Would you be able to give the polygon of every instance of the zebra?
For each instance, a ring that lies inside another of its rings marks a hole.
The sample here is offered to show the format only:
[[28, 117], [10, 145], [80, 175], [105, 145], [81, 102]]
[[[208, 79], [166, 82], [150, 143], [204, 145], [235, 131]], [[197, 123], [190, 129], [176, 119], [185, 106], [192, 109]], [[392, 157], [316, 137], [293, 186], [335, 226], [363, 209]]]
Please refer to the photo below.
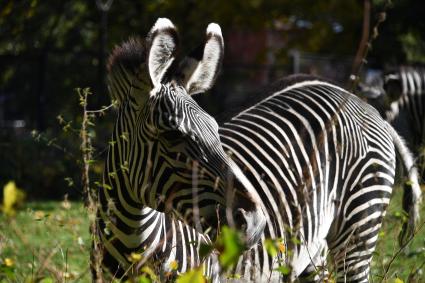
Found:
[[397, 69], [387, 72], [383, 75], [377, 76], [369, 83], [360, 85], [360, 91], [366, 98], [369, 103], [379, 110], [382, 116], [390, 123], [394, 126], [397, 131], [406, 141], [408, 146], [413, 152], [417, 156], [421, 157], [422, 161], [417, 162], [422, 170], [422, 177], [421, 181], [424, 182], [425, 172], [424, 154], [423, 149], [425, 145], [425, 128], [424, 124], [425, 116], [425, 68], [421, 67], [406, 66], [402, 66]]
[[[107, 187], [99, 192], [100, 210], [98, 220], [99, 236], [104, 246], [104, 265], [114, 272], [119, 267], [123, 270], [129, 266], [124, 255], [139, 249], [141, 237], [158, 239], [159, 246], [186, 249], [187, 245], [177, 242], [167, 243], [174, 230], [152, 223], [147, 231], [140, 229], [139, 223], [147, 223], [141, 211], [166, 217], [189, 220], [184, 223], [202, 236], [207, 227], [218, 233], [219, 224], [227, 223], [242, 231], [247, 248], [234, 270], [245, 279], [260, 282], [268, 280], [273, 282], [313, 276], [316, 281], [323, 280], [317, 270], [318, 265], [326, 265], [328, 251], [337, 267], [338, 279], [350, 282], [367, 282], [370, 263], [377, 239], [378, 232], [388, 204], [394, 180], [395, 148], [406, 151], [403, 158], [406, 167], [412, 164], [412, 159], [403, 142], [389, 124], [382, 119], [377, 111], [345, 90], [316, 78], [304, 77], [287, 79], [276, 85], [273, 92], [222, 123], [220, 128], [214, 119], [203, 111], [189, 95], [207, 91], [215, 81], [223, 55], [223, 40], [219, 26], [213, 23], [208, 26], [206, 43], [182, 60], [176, 60], [178, 44], [177, 30], [169, 19], [157, 20], [145, 41], [131, 40], [116, 49], [110, 60], [110, 87], [112, 95], [120, 102], [119, 116], [116, 124], [105, 167], [104, 182]], [[412, 227], [416, 223], [420, 194], [414, 169], [408, 173], [413, 186], [410, 212]], [[279, 253], [277, 260], [270, 257], [263, 242], [267, 238], [282, 239], [286, 252]], [[286, 278], [274, 270], [284, 262], [292, 269]], [[169, 256], [166, 249], [155, 249], [152, 253], [158, 252], [167, 261]], [[156, 246], [152, 240], [148, 243], [151, 248]]]
[[[179, 178], [192, 173], [186, 163], [179, 161], [179, 143], [166, 145], [167, 154], [176, 154], [172, 157], [165, 155], [161, 157], [160, 164], [151, 162], [150, 155], [157, 154], [156, 150], [164, 150], [154, 143], [149, 143], [149, 139], [161, 139], [166, 142], [174, 138], [188, 139], [194, 146], [194, 156], [203, 154], [205, 150], [217, 149], [208, 156], [209, 172], [200, 171], [199, 176], [209, 174], [198, 184], [210, 189], [199, 193], [200, 202], [204, 205], [197, 213], [198, 218], [202, 216], [203, 226], [209, 227], [216, 222], [226, 223], [227, 219], [218, 218], [216, 212], [226, 216], [242, 230], [246, 231], [245, 244], [250, 247], [257, 242], [265, 225], [264, 213], [260, 207], [260, 201], [254, 190], [223, 150], [218, 135], [218, 127], [214, 119], [207, 114], [185, 93], [188, 98], [184, 103], [187, 108], [202, 116], [206, 126], [197, 133], [188, 127], [184, 136], [176, 137], [177, 131], [169, 130], [180, 122], [171, 120], [172, 116], [164, 117], [159, 123], [169, 129], [162, 132], [155, 131], [150, 124], [141, 131], [136, 131], [136, 124], [146, 120], [154, 121], [152, 116], [160, 113], [146, 113], [143, 106], [149, 104], [156, 107], [170, 107], [159, 100], [155, 93], [169, 93], [171, 88], [160, 83], [166, 78], [174, 60], [175, 53], [174, 46], [177, 41], [177, 33], [170, 21], [166, 19], [160, 19], [154, 26], [145, 41], [133, 38], [114, 50], [109, 60], [109, 85], [112, 96], [119, 104], [118, 118], [112, 136], [105, 165], [103, 180], [104, 189], [99, 191], [98, 197], [100, 205], [96, 222], [99, 242], [102, 249], [102, 264], [110, 269], [114, 278], [125, 278], [137, 273], [141, 263], [132, 264], [130, 258], [133, 252], [142, 253], [144, 258], [150, 257], [163, 259], [160, 269], [164, 273], [171, 273], [170, 263], [177, 262], [176, 272], [181, 273], [203, 263], [205, 275], [217, 282], [217, 259], [214, 253], [202, 260], [197, 252], [201, 244], [211, 244], [209, 237], [188, 225], [170, 216], [169, 204], [163, 202], [155, 196], [145, 196], [145, 190], [154, 188], [159, 183], [162, 187], [167, 180], [153, 180], [154, 184], [146, 183], [147, 175], [156, 170], [165, 170], [164, 176], [168, 174], [167, 170], [175, 170], [171, 167], [167, 168], [167, 164], [179, 162], [185, 170]], [[186, 87], [192, 93], [201, 92], [212, 86], [216, 76], [222, 54], [223, 44], [220, 28], [217, 24], [210, 24], [207, 29], [206, 41], [201, 55], [209, 57], [194, 69], [190, 56], [180, 67], [193, 74], [186, 82]], [[192, 175], [182, 184], [182, 188], [192, 195]], [[154, 197], [155, 206], [143, 206], [146, 197]], [[232, 203], [226, 197], [232, 193], [236, 194]], [[140, 143], [141, 147], [133, 149], [132, 145]], [[176, 86], [176, 90], [184, 90], [181, 86]], [[190, 202], [183, 207], [193, 207]], [[217, 196], [217, 192], [222, 192], [223, 196]], [[181, 80], [185, 74], [179, 73]], [[193, 119], [189, 116], [180, 119]]]

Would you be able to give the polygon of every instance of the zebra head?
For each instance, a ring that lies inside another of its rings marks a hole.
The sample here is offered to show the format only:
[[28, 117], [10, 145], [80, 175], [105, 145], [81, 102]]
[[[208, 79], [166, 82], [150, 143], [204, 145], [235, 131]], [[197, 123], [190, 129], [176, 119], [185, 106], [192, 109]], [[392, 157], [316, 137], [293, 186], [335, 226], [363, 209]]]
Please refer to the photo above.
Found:
[[237, 166], [223, 150], [216, 121], [197, 104], [190, 95], [203, 92], [211, 88], [217, 76], [223, 56], [223, 40], [220, 27], [216, 24], [210, 24], [207, 29], [205, 44], [177, 63], [178, 36], [176, 28], [168, 19], [161, 18], [155, 23], [146, 40], [146, 68], [151, 84], [151, 89], [145, 93], [140, 93], [144, 98], [138, 98], [138, 109], [135, 120], [136, 135], [131, 142], [130, 151], [142, 153], [138, 164], [129, 164], [131, 174], [138, 175], [137, 192], [142, 204], [161, 211], [174, 212], [200, 229], [208, 227], [216, 229], [219, 224], [233, 223], [244, 233], [248, 246], [257, 243], [265, 225], [265, 218], [258, 195]]
[[358, 92], [367, 99], [368, 103], [375, 107], [380, 113], [385, 118], [385, 112], [389, 110], [391, 106], [391, 104], [399, 99], [402, 93], [402, 87], [400, 75], [396, 72], [389, 72], [385, 74], [380, 73], [367, 77], [364, 83], [359, 83], [359, 88]]

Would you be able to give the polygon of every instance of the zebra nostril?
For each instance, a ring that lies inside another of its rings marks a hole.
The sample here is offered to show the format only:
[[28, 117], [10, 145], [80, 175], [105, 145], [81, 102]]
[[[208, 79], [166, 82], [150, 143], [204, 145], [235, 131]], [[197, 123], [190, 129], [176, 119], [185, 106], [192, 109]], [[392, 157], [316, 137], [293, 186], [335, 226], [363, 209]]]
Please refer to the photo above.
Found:
[[245, 238], [245, 243], [248, 248], [252, 247], [259, 241], [265, 227], [266, 223], [264, 212], [260, 209], [255, 209], [252, 211], [246, 211], [240, 207], [234, 214], [234, 220], [237, 227], [243, 234]]

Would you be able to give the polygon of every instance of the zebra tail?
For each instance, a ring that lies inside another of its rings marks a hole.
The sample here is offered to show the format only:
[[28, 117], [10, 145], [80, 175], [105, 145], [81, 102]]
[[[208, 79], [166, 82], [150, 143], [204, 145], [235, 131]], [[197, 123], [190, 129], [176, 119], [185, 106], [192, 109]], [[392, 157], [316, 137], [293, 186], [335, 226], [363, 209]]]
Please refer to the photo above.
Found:
[[414, 235], [420, 218], [419, 210], [422, 199], [421, 190], [418, 181], [418, 170], [414, 163], [414, 159], [411, 152], [407, 147], [404, 141], [395, 130], [392, 126], [388, 124], [396, 149], [400, 157], [405, 170], [408, 172], [408, 179], [403, 186], [404, 188], [402, 205], [403, 209], [408, 215], [408, 221], [404, 223], [401, 231], [399, 235], [399, 243], [401, 247], [407, 244]]

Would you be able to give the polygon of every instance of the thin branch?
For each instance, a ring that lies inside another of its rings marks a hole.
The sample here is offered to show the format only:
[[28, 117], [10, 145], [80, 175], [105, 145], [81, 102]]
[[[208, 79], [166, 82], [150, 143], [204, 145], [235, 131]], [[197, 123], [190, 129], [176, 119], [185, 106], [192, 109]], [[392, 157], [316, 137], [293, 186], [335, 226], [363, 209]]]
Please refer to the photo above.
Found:
[[384, 274], [383, 274], [381, 282], [383, 282], [387, 279], [387, 275], [391, 266], [402, 251], [412, 242], [416, 235], [420, 234], [419, 233], [425, 225], [425, 222], [423, 222], [414, 233], [398, 250], [392, 257], [388, 263], [388, 265], [386, 266]]
[[101, 265], [102, 259], [102, 254], [97, 232], [96, 218], [98, 207], [97, 197], [95, 191], [90, 188], [90, 163], [93, 153], [92, 141], [88, 131], [88, 129], [91, 124], [90, 118], [92, 118], [87, 111], [88, 101], [88, 97], [91, 93], [89, 89], [77, 89], [80, 100], [80, 104], [83, 109], [83, 121], [82, 121], [80, 134], [81, 140], [81, 151], [83, 159], [82, 177], [83, 189], [85, 196], [86, 207], [89, 215], [90, 223], [90, 232], [93, 237], [93, 242], [91, 251], [90, 262], [95, 274], [95, 283], [103, 283], [103, 274]]
[[[369, 37], [370, 23], [370, 15], [371, 5], [370, 0], [364, 0], [363, 19], [362, 34], [361, 38], [353, 64], [351, 73], [351, 77], [353, 74], [357, 77], [362, 64], [362, 62], [365, 58], [365, 55], [367, 51], [367, 45], [370, 35]], [[354, 85], [353, 83], [351, 91], [355, 87], [355, 83]], [[351, 80], [356, 78], [354, 78], [350, 77]]]
[[114, 102], [110, 104], [110, 105], [102, 107], [101, 109], [97, 110], [86, 110], [86, 113], [95, 114], [97, 113], [104, 114], [104, 112], [115, 106], [117, 104]]
[[[366, 58], [372, 46], [372, 42], [378, 37], [379, 33], [379, 28], [382, 23], [386, 20], [386, 10], [390, 7], [391, 1], [387, 0], [382, 10], [378, 15], [374, 26], [373, 27], [371, 36], [369, 32], [370, 16], [370, 0], [365, 0], [364, 10], [363, 33], [362, 39], [357, 52], [356, 58], [353, 65], [352, 72], [349, 79], [349, 84], [352, 84], [349, 88], [353, 93], [359, 81], [359, 75], [363, 67], [367, 62]], [[369, 39], [368, 41], [364, 41], [365, 35], [368, 35]]]

